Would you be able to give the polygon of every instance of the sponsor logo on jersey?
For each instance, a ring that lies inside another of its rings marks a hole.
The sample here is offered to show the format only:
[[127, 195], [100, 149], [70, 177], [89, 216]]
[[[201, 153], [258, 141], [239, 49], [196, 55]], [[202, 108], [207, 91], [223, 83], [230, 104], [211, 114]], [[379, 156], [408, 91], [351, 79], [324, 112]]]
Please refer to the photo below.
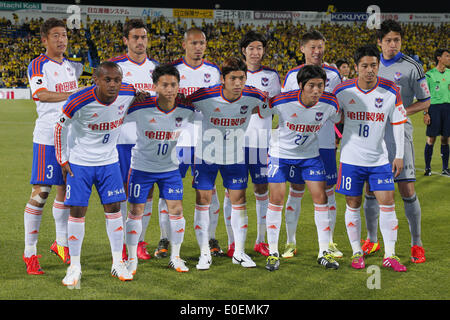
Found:
[[246, 122], [247, 118], [220, 118], [212, 117], [211, 116], [210, 121], [214, 126], [221, 126], [228, 127], [237, 126], [241, 126]]
[[68, 82], [58, 83], [55, 85], [55, 91], [58, 92], [65, 92], [72, 91], [76, 89], [77, 89], [77, 81], [73, 80]]
[[359, 112], [347, 111], [346, 115], [348, 119], [353, 120], [371, 121], [376, 122], [384, 122], [385, 118], [385, 114], [380, 112]]
[[153, 131], [145, 131], [145, 136], [152, 140], [167, 140], [172, 141], [177, 140], [180, 135], [181, 132], [179, 131], [155, 131], [151, 130]]
[[189, 95], [197, 91], [200, 87], [185, 87], [183, 88], [179, 88], [179, 93], [181, 93], [187, 96], [188, 95]]
[[113, 121], [109, 122], [105, 122], [97, 124], [89, 124], [88, 127], [90, 129], [93, 131], [106, 131], [115, 129], [119, 127], [123, 124], [124, 118], [120, 118], [120, 119]]
[[309, 125], [303, 124], [293, 124], [289, 122], [286, 122], [286, 127], [291, 130], [297, 132], [317, 132], [320, 130], [321, 126], [320, 124], [307, 124]]

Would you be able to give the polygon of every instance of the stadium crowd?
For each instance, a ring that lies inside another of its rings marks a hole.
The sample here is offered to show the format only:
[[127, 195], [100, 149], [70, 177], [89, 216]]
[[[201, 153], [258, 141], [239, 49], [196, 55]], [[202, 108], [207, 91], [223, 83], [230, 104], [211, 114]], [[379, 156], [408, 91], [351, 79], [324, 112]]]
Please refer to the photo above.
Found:
[[[249, 30], [253, 29], [266, 35], [269, 39], [267, 51], [263, 63], [279, 72], [282, 79], [287, 71], [303, 62], [303, 57], [297, 39], [309, 28], [304, 24], [287, 21], [271, 22], [262, 26], [256, 26], [252, 24], [244, 24], [237, 26], [232, 22], [217, 21], [209, 24], [204, 21], [200, 27], [206, 34], [208, 41], [208, 47], [205, 58], [220, 65], [224, 58], [233, 54], [238, 54], [238, 40]], [[45, 50], [40, 44], [39, 29], [43, 19], [26, 19], [22, 24], [16, 19], [0, 18], [0, 87], [27, 87], [26, 65]], [[92, 20], [88, 17], [86, 23], [81, 25], [81, 29], [69, 30], [68, 56], [82, 62], [86, 66], [95, 67], [100, 62], [125, 53], [125, 47], [122, 40], [123, 23], [119, 21]], [[327, 48], [324, 59], [329, 63], [335, 63], [340, 59], [347, 59], [352, 67], [352, 54], [356, 48], [366, 43], [375, 43], [375, 33], [367, 29], [365, 23], [356, 23], [349, 25], [341, 25], [325, 22], [315, 28], [327, 38]], [[433, 55], [435, 48], [448, 47], [449, 25], [417, 24], [403, 24], [405, 32], [402, 51], [416, 59], [420, 59], [425, 72], [435, 66]], [[148, 56], [162, 63], [173, 61], [184, 53], [181, 44], [184, 32], [194, 23], [180, 20], [173, 22], [163, 17], [145, 19], [150, 32]], [[84, 76], [81, 80], [85, 86], [91, 80]], [[350, 78], [355, 73], [352, 68]]]

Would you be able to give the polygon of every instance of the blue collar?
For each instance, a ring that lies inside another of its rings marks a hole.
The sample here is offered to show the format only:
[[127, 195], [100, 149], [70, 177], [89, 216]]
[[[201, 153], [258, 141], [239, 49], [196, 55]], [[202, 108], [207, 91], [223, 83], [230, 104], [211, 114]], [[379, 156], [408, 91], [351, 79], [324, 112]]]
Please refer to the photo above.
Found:
[[404, 56], [402, 52], [398, 52], [392, 59], [389, 59], [387, 60], [383, 58], [383, 54], [381, 52], [380, 56], [380, 60], [383, 65], [387, 67], [388, 67], [395, 63], [401, 58]]

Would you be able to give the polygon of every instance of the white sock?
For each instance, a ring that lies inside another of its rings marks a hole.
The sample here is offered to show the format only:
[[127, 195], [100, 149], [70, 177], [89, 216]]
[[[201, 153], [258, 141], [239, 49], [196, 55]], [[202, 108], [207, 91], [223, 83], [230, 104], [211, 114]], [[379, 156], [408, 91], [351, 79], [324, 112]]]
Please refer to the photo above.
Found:
[[128, 213], [128, 217], [126, 221], [125, 230], [125, 242], [127, 246], [128, 257], [131, 259], [137, 259], [137, 248], [139, 240], [139, 236], [142, 231], [142, 220], [143, 216], [139, 214], [139, 216]]
[[85, 231], [85, 217], [77, 218], [69, 216], [68, 223], [68, 245], [71, 258], [71, 265], [76, 265], [80, 266], [80, 260], [82, 244], [84, 239]]
[[123, 201], [121, 202], [120, 203], [120, 210], [122, 217], [123, 221], [123, 225], [125, 226], [127, 219], [128, 212], [127, 205], [127, 201]]
[[255, 193], [256, 204], [257, 226], [257, 234], [256, 243], [264, 243], [265, 241], [266, 227], [266, 220], [268, 209], [269, 202], [268, 191], [266, 193], [262, 194], [257, 194]]
[[269, 203], [268, 206], [266, 218], [267, 232], [267, 236], [270, 254], [278, 253], [278, 246], [279, 236], [282, 219], [282, 213], [283, 205], [280, 206]]
[[39, 231], [42, 218], [42, 214], [43, 208], [36, 207], [27, 203], [24, 212], [24, 218], [25, 240], [25, 248], [24, 253], [25, 257], [31, 257], [32, 255], [36, 255], [37, 251], [36, 246], [37, 244]]
[[165, 200], [160, 198], [158, 202], [158, 209], [159, 219], [160, 233], [161, 231], [160, 239], [164, 239], [164, 238], [168, 239], [169, 235], [169, 227], [170, 229], [169, 222], [168, 211], [167, 204]]
[[209, 247], [209, 234], [208, 230], [209, 226], [209, 205], [197, 205], [196, 203], [194, 214], [194, 228], [198, 244], [200, 248], [201, 254], [210, 254]]
[[230, 245], [235, 241], [231, 224], [231, 202], [229, 198], [228, 191], [225, 191], [225, 194], [223, 204], [223, 212], [225, 225], [228, 238], [228, 245]]
[[336, 203], [334, 187], [331, 188], [326, 190], [326, 192], [328, 199], [328, 208], [331, 232], [330, 233], [330, 242], [335, 242], [333, 241], [333, 237], [336, 221], [336, 211], [337, 211], [336, 207]]
[[385, 248], [385, 258], [395, 255], [395, 244], [397, 240], [398, 221], [396, 217], [395, 205], [388, 206], [384, 205], [379, 205], [380, 209], [380, 230], [382, 235]]
[[287, 239], [286, 243], [291, 243], [296, 244], [296, 232], [301, 209], [301, 204], [302, 198], [304, 194], [304, 191], [297, 191], [291, 188], [289, 194], [286, 204], [285, 212]]
[[60, 202], [54, 199], [52, 210], [53, 215], [55, 223], [56, 235], [56, 240], [57, 244], [63, 246], [68, 247], [67, 234], [67, 230], [68, 220], [70, 212], [70, 207], [64, 206], [64, 202]]
[[331, 232], [329, 215], [328, 210], [328, 204], [314, 204], [314, 218], [318, 236], [319, 250], [318, 258], [319, 257], [323, 256], [323, 252], [326, 251], [328, 252], [330, 240], [330, 234]]
[[139, 242], [144, 242], [145, 240], [146, 231], [148, 227], [151, 218], [152, 212], [153, 200], [151, 199], [147, 199], [144, 209], [144, 212], [142, 218], [142, 230], [139, 236]]
[[182, 213], [179, 215], [175, 215], [169, 214], [170, 232], [170, 238], [169, 238], [171, 246], [171, 259], [180, 256], [180, 248], [182, 243], [184, 239], [185, 229], [185, 219]]
[[360, 241], [361, 239], [361, 225], [360, 208], [352, 208], [347, 205], [346, 204], [345, 221], [346, 227], [349, 240], [352, 247], [353, 253], [354, 254], [358, 252], [362, 253], [361, 245]]
[[245, 252], [245, 244], [248, 226], [248, 218], [246, 208], [246, 203], [232, 206], [231, 220], [231, 224], [233, 232], [235, 239], [235, 255], [239, 256], [238, 255]]
[[110, 244], [112, 254], [113, 258], [113, 264], [116, 264], [122, 261], [123, 239], [124, 239], [123, 228], [123, 222], [120, 210], [119, 212], [113, 213], [105, 213], [106, 227], [107, 232]]
[[216, 188], [215, 186], [212, 192], [212, 196], [209, 211], [210, 222], [209, 223], [209, 238], [211, 239], [215, 239], [215, 234], [218, 223], [220, 208], [220, 203], [218, 199]]

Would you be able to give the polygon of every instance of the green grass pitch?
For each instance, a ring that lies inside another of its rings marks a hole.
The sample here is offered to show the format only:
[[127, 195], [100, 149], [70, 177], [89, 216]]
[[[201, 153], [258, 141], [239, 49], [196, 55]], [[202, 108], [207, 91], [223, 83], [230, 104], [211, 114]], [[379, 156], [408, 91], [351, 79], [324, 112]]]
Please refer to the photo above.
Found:
[[[427, 263], [416, 265], [410, 262], [410, 235], [400, 196], [396, 191], [396, 206], [399, 228], [396, 252], [408, 269], [406, 273], [399, 273], [381, 268], [382, 252], [366, 259], [366, 270], [353, 270], [350, 266], [351, 249], [347, 236], [344, 223], [345, 202], [342, 195], [337, 194], [337, 220], [334, 239], [343, 253], [339, 270], [324, 270], [316, 261], [318, 246], [311, 199], [307, 191], [303, 200], [297, 235], [298, 253], [296, 257], [281, 261], [280, 271], [270, 273], [264, 268], [266, 259], [252, 250], [256, 236], [255, 202], [251, 183], [247, 192], [247, 201], [249, 221], [246, 251], [256, 262], [257, 268], [247, 269], [232, 264], [230, 258], [214, 258], [210, 270], [201, 272], [195, 269], [199, 253], [193, 227], [193, 219], [195, 196], [189, 175], [185, 180], [184, 214], [186, 218], [186, 228], [185, 239], [181, 249], [182, 258], [186, 260], [191, 271], [181, 274], [167, 268], [168, 258], [160, 260], [154, 258], [140, 263], [134, 281], [122, 282], [110, 276], [111, 255], [105, 227], [105, 219], [96, 191], [92, 195], [86, 219], [86, 230], [81, 259], [83, 271], [81, 290], [68, 290], [61, 283], [67, 268], [48, 250], [55, 236], [51, 207], [54, 197], [53, 190], [44, 210], [38, 245], [38, 254], [42, 255], [40, 262], [46, 274], [39, 276], [27, 275], [22, 258], [24, 245], [23, 212], [31, 191], [29, 182], [32, 156], [32, 133], [36, 116], [34, 101], [25, 100], [0, 100], [0, 168], [1, 182], [0, 187], [1, 203], [0, 226], [0, 300], [65, 300], [75, 299], [98, 300], [140, 299], [153, 300], [181, 299], [186, 300], [261, 300], [341, 300], [376, 300], [419, 299], [446, 300], [450, 298], [449, 264], [450, 260], [447, 250], [449, 245], [450, 205], [449, 193], [450, 179], [434, 173], [431, 177], [423, 177], [423, 151], [425, 140], [425, 130], [421, 113], [413, 116], [417, 174], [416, 190], [422, 206], [422, 236], [427, 259]], [[158, 215], [153, 214], [146, 237], [152, 253], [159, 239]], [[367, 272], [368, 266], [380, 267], [380, 289], [370, 289], [367, 284], [373, 274]], [[221, 210], [216, 236], [222, 247], [226, 250], [227, 238]], [[433, 171], [440, 173], [440, 141], [434, 147]], [[217, 185], [219, 198], [222, 206], [224, 192], [219, 175]], [[280, 250], [284, 249], [285, 237], [284, 217], [280, 237]], [[154, 201], [154, 213], [158, 202]], [[366, 235], [363, 227], [362, 238]]]

